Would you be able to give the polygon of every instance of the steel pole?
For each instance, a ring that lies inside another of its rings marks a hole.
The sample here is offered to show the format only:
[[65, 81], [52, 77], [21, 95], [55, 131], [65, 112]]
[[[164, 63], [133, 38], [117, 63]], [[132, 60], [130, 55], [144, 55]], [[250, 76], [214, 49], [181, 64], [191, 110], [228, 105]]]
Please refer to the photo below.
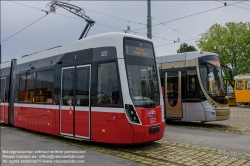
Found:
[[151, 0], [147, 0], [147, 9], [148, 13], [147, 20], [147, 37], [150, 39], [152, 39], [152, 30], [151, 15]]

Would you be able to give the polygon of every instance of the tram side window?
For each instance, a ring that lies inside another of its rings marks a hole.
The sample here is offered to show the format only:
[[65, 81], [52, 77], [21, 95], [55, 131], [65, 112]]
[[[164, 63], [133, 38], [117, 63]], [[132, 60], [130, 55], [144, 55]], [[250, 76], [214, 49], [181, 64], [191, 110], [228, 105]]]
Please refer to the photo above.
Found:
[[1, 79], [0, 92], [0, 101], [1, 103], [5, 102], [5, 97], [6, 99], [5, 94], [5, 79]]
[[195, 98], [202, 97], [203, 95], [203, 93], [199, 84], [197, 74], [196, 76], [196, 71], [187, 71], [187, 78], [186, 76], [187, 82], [187, 87], [186, 98]]
[[242, 90], [243, 85], [242, 81], [237, 81], [236, 84], [236, 90]]
[[112, 63], [99, 64], [98, 67], [98, 78], [97, 97], [97, 103], [100, 104], [120, 104], [121, 102], [120, 94], [120, 90], [118, 80], [117, 74], [116, 63], [114, 62], [110, 62]]
[[32, 103], [34, 102], [34, 75], [36, 74], [32, 73], [28, 73], [26, 74], [20, 75], [20, 80], [19, 97], [19, 102], [23, 102]]
[[246, 90], [250, 90], [250, 81], [245, 81], [245, 88]]
[[3, 90], [1, 86], [0, 93], [0, 101], [1, 103], [6, 101], [3, 99], [5, 98], [4, 89]]
[[168, 98], [176, 98], [177, 100], [178, 96], [178, 77], [176, 76], [168, 76], [167, 79], [167, 92]]
[[45, 71], [37, 72], [36, 88], [35, 91], [35, 102], [38, 103], [52, 103], [54, 98], [54, 74], [53, 70], [49, 70]]

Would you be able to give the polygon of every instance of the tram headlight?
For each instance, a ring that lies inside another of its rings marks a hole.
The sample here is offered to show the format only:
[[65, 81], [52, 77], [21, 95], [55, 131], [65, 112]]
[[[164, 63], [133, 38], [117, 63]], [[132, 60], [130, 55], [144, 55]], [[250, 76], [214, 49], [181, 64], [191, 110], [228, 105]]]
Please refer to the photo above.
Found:
[[139, 119], [134, 109], [133, 105], [125, 104], [125, 112], [130, 122], [135, 123], [141, 124], [140, 123]]

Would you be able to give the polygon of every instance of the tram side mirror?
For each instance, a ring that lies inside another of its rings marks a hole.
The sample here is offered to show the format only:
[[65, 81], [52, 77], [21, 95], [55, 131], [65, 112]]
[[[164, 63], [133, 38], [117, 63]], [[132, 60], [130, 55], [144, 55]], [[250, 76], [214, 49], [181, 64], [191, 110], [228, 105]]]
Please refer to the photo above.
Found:
[[232, 69], [229, 69], [229, 73], [231, 81], [235, 80], [233, 78], [233, 76]]
[[230, 80], [233, 81], [233, 76], [232, 69], [225, 65], [221, 64], [221, 66], [227, 69], [229, 73], [230, 77]]
[[213, 73], [216, 81], [220, 80], [219, 79], [218, 71], [216, 67], [213, 68]]

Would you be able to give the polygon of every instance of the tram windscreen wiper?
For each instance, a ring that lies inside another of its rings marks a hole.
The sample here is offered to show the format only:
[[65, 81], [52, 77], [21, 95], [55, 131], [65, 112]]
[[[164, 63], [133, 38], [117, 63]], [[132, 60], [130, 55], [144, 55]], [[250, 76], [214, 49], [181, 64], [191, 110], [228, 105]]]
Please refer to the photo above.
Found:
[[153, 108], [157, 105], [156, 104], [154, 101], [147, 97], [141, 96], [135, 96], [132, 98], [135, 106], [147, 108]]

